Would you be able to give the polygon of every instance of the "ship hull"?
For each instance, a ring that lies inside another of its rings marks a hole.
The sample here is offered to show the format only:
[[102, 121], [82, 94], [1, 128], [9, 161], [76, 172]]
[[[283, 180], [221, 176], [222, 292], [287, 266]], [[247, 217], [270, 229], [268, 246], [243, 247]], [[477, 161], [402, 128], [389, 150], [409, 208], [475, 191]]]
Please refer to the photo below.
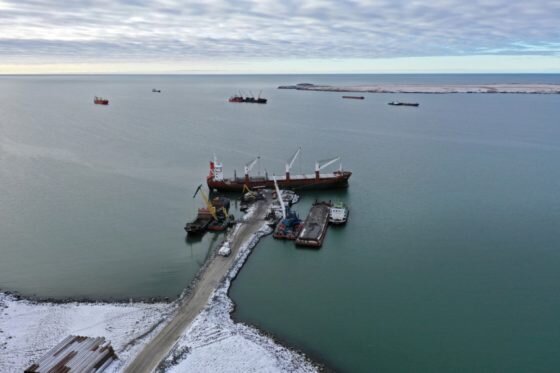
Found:
[[[348, 180], [352, 173], [347, 170], [342, 172], [337, 172], [334, 176], [306, 177], [296, 177], [288, 179], [284, 178], [276, 179], [280, 189], [303, 190], [329, 189], [340, 188], [344, 188], [348, 187]], [[274, 188], [274, 180], [265, 178], [233, 179], [225, 179], [222, 181], [217, 181], [208, 176], [207, 181], [208, 187], [212, 190], [223, 192], [239, 192], [243, 190], [244, 184], [251, 189], [260, 188]]]

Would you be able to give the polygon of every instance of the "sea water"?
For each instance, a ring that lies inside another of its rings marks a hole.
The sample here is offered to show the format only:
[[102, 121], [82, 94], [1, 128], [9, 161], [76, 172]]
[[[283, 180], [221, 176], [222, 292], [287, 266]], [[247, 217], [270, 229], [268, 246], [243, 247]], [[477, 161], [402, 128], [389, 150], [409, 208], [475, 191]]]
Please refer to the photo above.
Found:
[[[347, 226], [329, 229], [322, 250], [303, 250], [269, 237], [261, 241], [235, 281], [230, 292], [237, 306], [236, 319], [257, 325], [339, 371], [363, 372], [458, 371], [553, 371], [560, 363], [557, 347], [560, 343], [558, 271], [560, 264], [560, 170], [560, 95], [449, 94], [445, 95], [365, 94], [365, 100], [343, 100], [340, 93], [276, 90], [277, 85], [305, 82], [319, 84], [425, 83], [429, 84], [560, 83], [559, 75], [288, 75], [284, 76], [12, 76], [0, 77], [0, 288], [47, 297], [127, 298], [132, 297], [175, 297], [189, 283], [209, 253], [224, 237], [208, 233], [199, 240], [186, 240], [183, 226], [204, 203], [194, 192], [208, 174], [208, 161], [216, 154], [224, 164], [225, 173], [242, 175], [243, 165], [260, 155], [262, 161], [253, 168], [252, 174], [284, 174], [284, 162], [300, 145], [303, 150], [292, 172], [311, 173], [316, 160], [341, 155], [343, 168], [353, 171], [348, 191], [306, 192], [295, 208], [303, 218], [314, 199], [343, 200], [351, 209]], [[270, 99], [267, 105], [227, 103], [227, 97], [240, 92], [259, 95]], [[393, 100], [420, 102], [420, 108], [387, 106]], [[108, 107], [93, 104], [94, 94], [110, 99]]]

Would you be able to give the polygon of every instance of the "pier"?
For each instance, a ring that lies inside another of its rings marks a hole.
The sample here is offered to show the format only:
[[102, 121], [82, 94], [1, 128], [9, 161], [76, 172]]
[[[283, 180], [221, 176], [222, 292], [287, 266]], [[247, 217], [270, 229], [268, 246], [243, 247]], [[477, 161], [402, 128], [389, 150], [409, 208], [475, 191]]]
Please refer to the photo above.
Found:
[[329, 212], [331, 204], [327, 202], [316, 202], [312, 206], [301, 231], [294, 243], [298, 246], [320, 248], [326, 235], [328, 227]]
[[255, 201], [255, 210], [250, 220], [243, 223], [231, 240], [231, 253], [228, 257], [216, 256], [212, 257], [208, 265], [202, 270], [199, 280], [190, 293], [179, 301], [179, 305], [176, 312], [162, 330], [153, 338], [123, 371], [128, 373], [153, 372], [159, 364], [168, 354], [190, 324], [206, 306], [211, 295], [232, 268], [240, 248], [253, 235], [261, 228], [271, 203], [271, 199], [268, 195], [265, 200]]

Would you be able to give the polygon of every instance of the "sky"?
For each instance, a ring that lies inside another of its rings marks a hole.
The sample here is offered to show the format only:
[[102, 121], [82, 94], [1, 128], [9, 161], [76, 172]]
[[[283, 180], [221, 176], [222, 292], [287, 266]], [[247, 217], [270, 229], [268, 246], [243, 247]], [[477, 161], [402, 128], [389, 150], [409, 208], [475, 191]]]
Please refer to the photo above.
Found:
[[208, 1], [152, 0], [0, 0], [0, 74], [27, 73], [408, 73], [499, 72], [560, 73], [560, 0], [436, 0], [430, 1], [408, 0], [220, 0]]

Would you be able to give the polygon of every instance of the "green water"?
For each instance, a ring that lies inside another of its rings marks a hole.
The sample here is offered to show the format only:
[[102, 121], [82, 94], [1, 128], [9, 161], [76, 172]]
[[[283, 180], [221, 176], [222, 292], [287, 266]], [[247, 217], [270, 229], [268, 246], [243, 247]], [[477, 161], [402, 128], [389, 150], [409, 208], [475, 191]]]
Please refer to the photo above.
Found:
[[[200, 241], [186, 241], [183, 227], [202, 203], [191, 195], [205, 177], [213, 152], [221, 158], [228, 176], [259, 154], [263, 160], [252, 172], [283, 174], [283, 163], [299, 145], [304, 149], [293, 172], [311, 172], [315, 160], [341, 155], [344, 168], [354, 171], [347, 191], [307, 193], [296, 207], [303, 216], [314, 199], [342, 199], [351, 209], [347, 226], [329, 230], [321, 251], [301, 250], [268, 237], [259, 244], [233, 284], [231, 295], [237, 306], [235, 318], [259, 326], [338, 371], [355, 372], [551, 372], [560, 366], [560, 291], [560, 193], [560, 126], [560, 95], [366, 95], [366, 100], [342, 100], [339, 94], [275, 90], [277, 85], [303, 82], [341, 84], [381, 82], [480, 83], [509, 82], [560, 82], [559, 76], [442, 76], [183, 76], [1, 77], [0, 88], [0, 288], [45, 296], [144, 297], [177, 295], [188, 284], [220, 236], [207, 235]], [[228, 104], [225, 99], [239, 90], [262, 91], [268, 105]], [[421, 102], [419, 108], [390, 107], [385, 103], [396, 100]], [[93, 95], [107, 96], [111, 101], [108, 107], [94, 106]], [[150, 93], [153, 87], [163, 89], [161, 94]]]

